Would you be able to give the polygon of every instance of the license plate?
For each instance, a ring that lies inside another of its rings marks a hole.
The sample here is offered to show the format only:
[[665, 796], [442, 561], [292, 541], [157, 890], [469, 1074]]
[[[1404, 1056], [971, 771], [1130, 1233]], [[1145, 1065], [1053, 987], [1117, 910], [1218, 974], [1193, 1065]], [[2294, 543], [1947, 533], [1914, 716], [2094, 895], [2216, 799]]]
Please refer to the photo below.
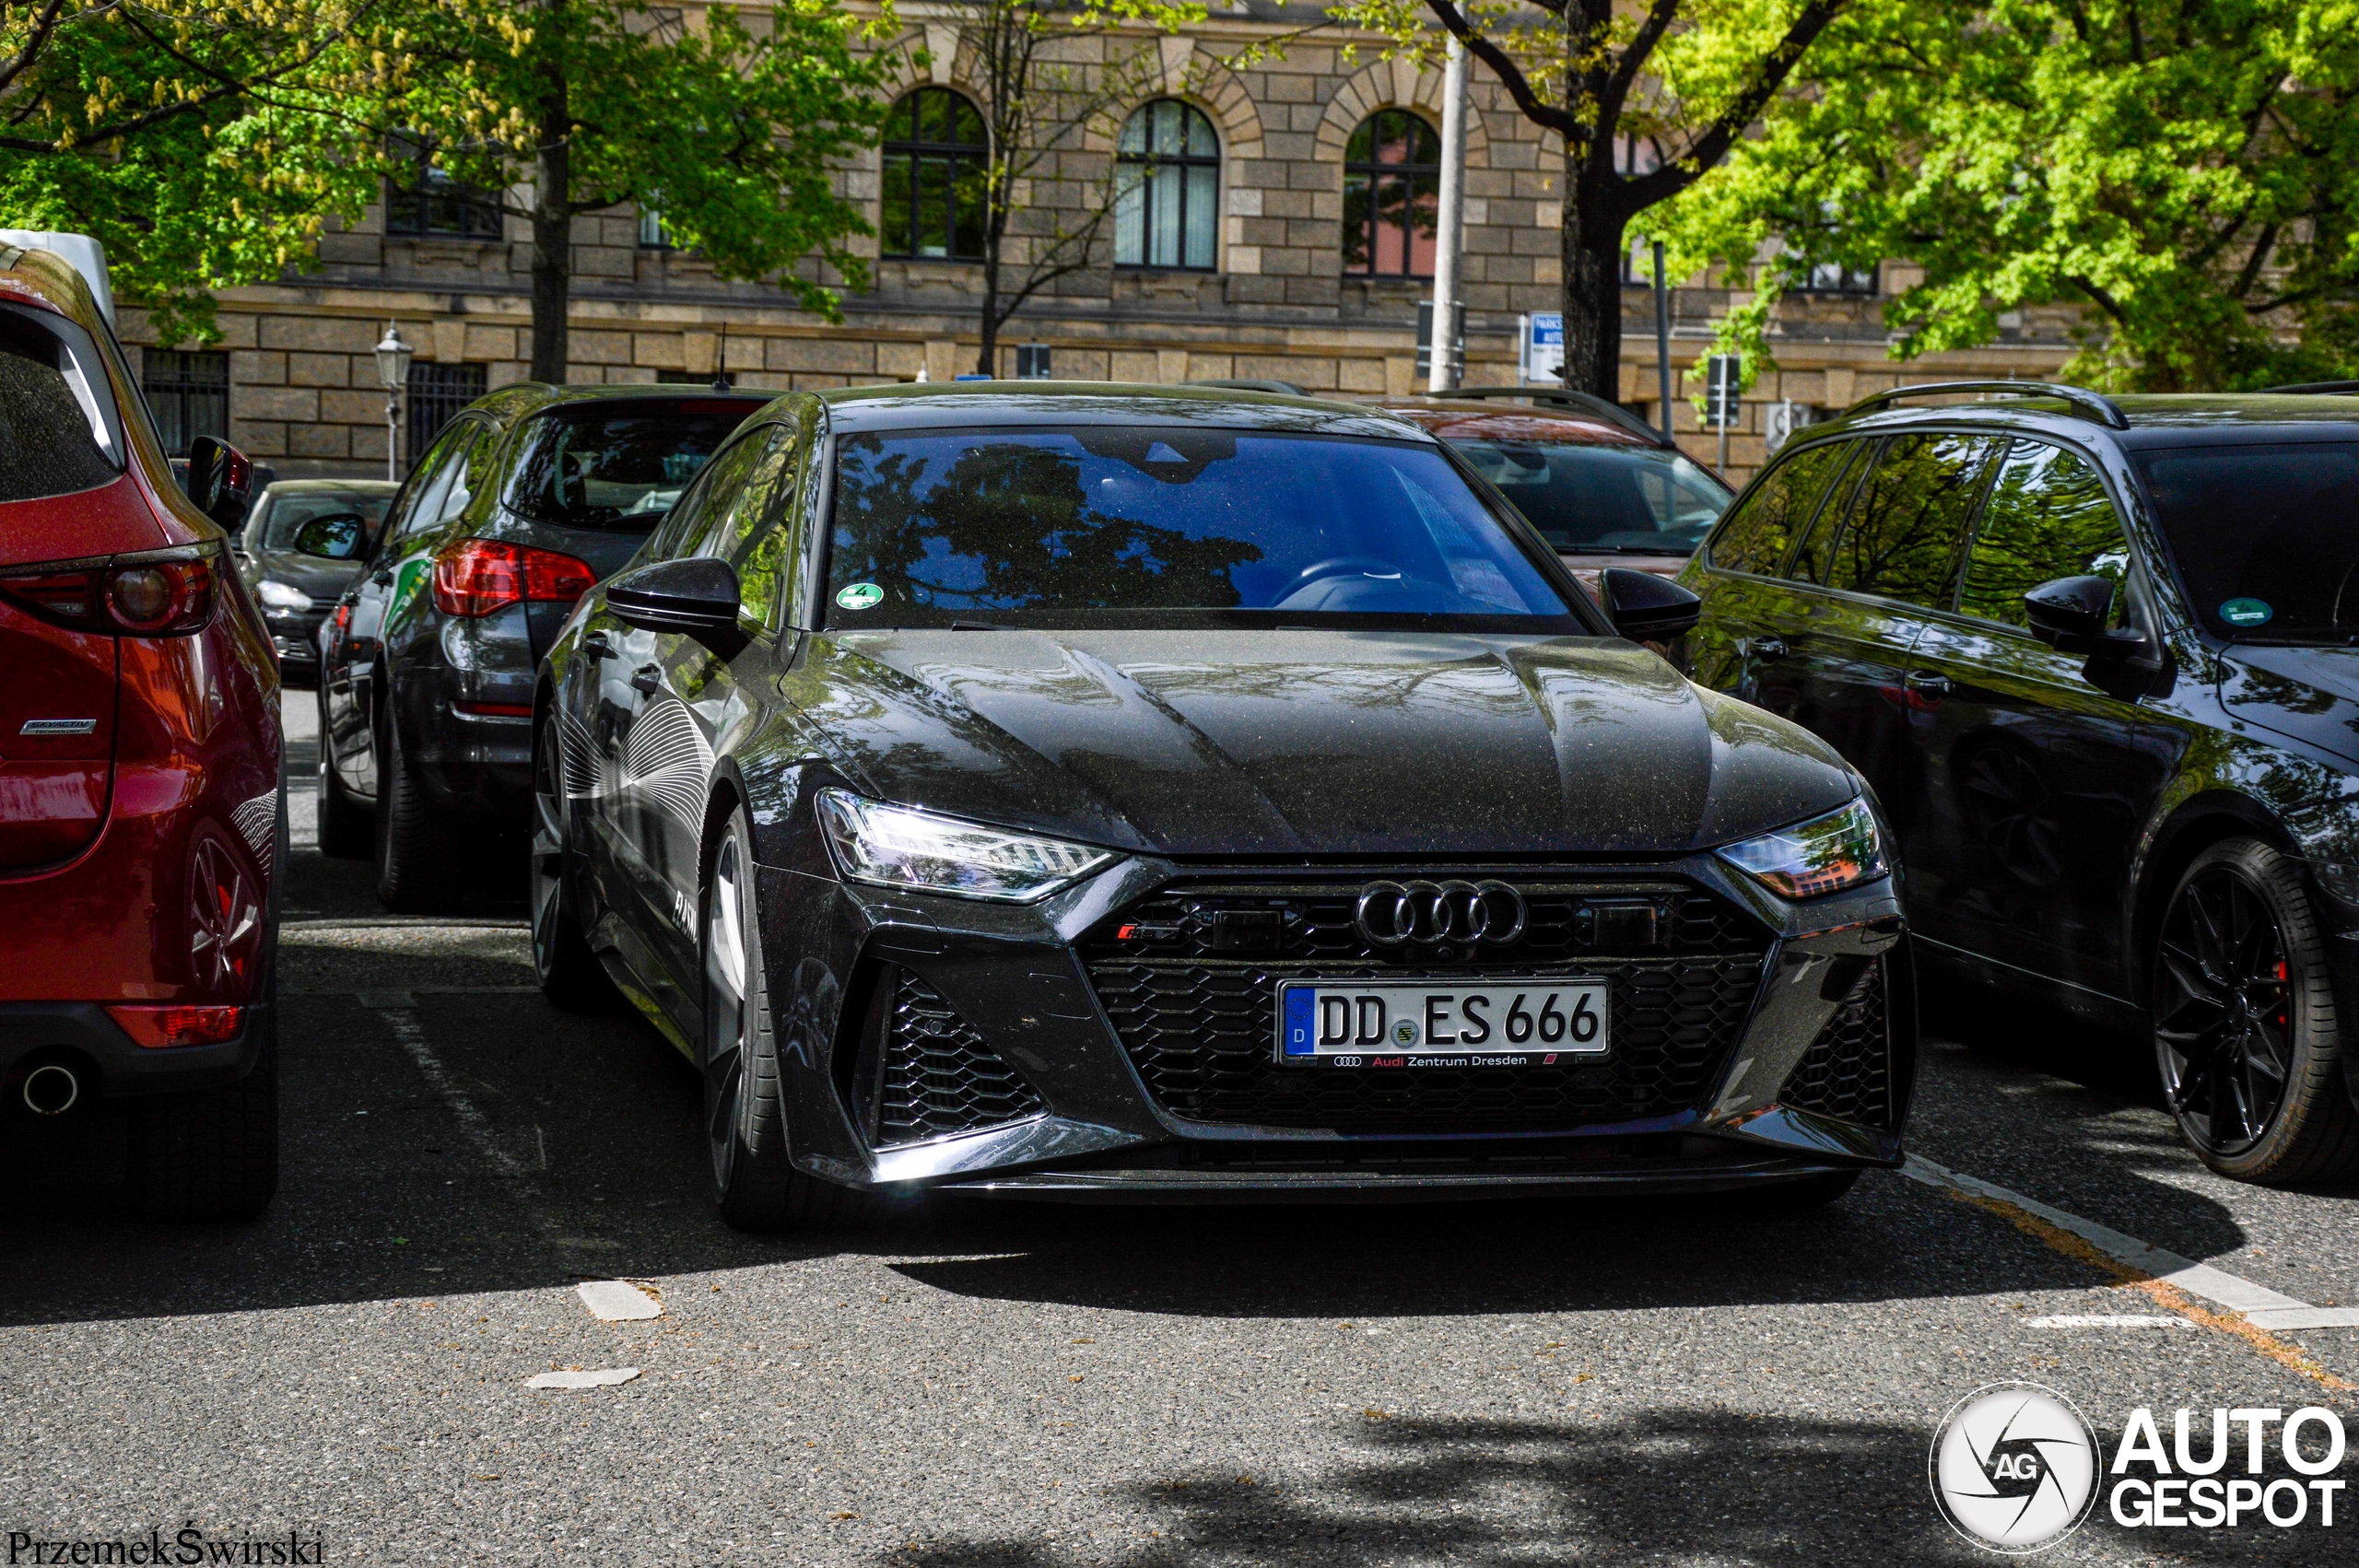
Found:
[[1439, 1065], [1455, 1060], [1496, 1065], [1546, 1065], [1568, 1057], [1598, 1057], [1609, 1050], [1608, 981], [1595, 977], [1496, 980], [1474, 986], [1450, 981], [1289, 981], [1279, 984], [1277, 1001], [1277, 1058], [1283, 1064], [1341, 1067]]

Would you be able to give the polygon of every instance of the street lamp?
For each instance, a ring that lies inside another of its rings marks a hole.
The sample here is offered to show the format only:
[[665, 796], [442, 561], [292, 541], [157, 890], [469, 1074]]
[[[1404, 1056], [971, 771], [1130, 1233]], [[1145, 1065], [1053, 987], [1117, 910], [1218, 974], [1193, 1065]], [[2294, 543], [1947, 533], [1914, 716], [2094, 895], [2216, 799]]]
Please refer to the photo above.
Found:
[[402, 339], [395, 324], [390, 323], [385, 337], [375, 345], [374, 351], [381, 385], [388, 394], [386, 415], [388, 426], [388, 481], [398, 480], [398, 428], [397, 418], [400, 393], [406, 384], [409, 366], [415, 353], [415, 347]]

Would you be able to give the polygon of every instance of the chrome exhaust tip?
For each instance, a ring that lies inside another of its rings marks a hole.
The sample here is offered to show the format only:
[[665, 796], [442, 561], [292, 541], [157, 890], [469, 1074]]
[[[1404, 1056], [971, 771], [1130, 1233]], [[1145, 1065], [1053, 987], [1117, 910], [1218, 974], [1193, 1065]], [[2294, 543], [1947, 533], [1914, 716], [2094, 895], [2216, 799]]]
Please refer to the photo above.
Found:
[[62, 1115], [72, 1108], [79, 1099], [81, 1087], [77, 1074], [66, 1066], [53, 1062], [38, 1066], [26, 1075], [21, 1087], [22, 1099], [27, 1107], [36, 1115], [50, 1117]]

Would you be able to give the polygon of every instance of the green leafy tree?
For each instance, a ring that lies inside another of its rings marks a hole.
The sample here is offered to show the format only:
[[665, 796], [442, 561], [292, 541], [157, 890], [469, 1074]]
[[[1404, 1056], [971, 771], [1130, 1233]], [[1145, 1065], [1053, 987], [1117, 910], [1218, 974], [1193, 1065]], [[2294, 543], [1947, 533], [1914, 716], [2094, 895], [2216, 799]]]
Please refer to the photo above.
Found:
[[775, 280], [804, 305], [838, 320], [839, 295], [804, 264], [815, 256], [854, 288], [865, 284], [865, 265], [846, 242], [871, 230], [859, 205], [838, 193], [834, 173], [845, 158], [876, 139], [889, 61], [866, 46], [891, 20], [860, 21], [829, 0], [786, 0], [753, 16], [714, 5], [690, 22], [680, 8], [623, 0], [541, 0], [504, 14], [452, 9], [424, 0], [406, 38], [424, 62], [410, 85], [387, 98], [388, 126], [426, 141], [439, 166], [531, 228], [532, 375], [554, 382], [566, 379], [573, 218], [626, 203], [657, 210], [674, 240], [699, 252], [722, 277]]
[[1854, 0], [1648, 0], [1637, 6], [1596, 0], [1342, 0], [1333, 16], [1387, 34], [1392, 51], [1436, 62], [1442, 43], [1436, 22], [1493, 72], [1527, 120], [1561, 138], [1563, 153], [1561, 249], [1567, 385], [1612, 398], [1618, 393], [1623, 261], [1637, 217], [1685, 191], [1739, 144], [1827, 28]]
[[2073, 307], [2082, 347], [2066, 374], [2095, 384], [2155, 390], [2237, 389], [2359, 371], [2359, 5], [2348, 0], [1881, 0], [1846, 14], [1812, 52], [1808, 78], [1765, 111], [1759, 129], [1680, 201], [1670, 227], [1684, 263], [1756, 267], [1757, 290], [1729, 320], [1722, 339], [1746, 348], [1749, 370], [1765, 362], [1777, 303], [1817, 262], [1864, 268], [1897, 256], [1922, 272], [1885, 305], [1897, 358], [1991, 342], [2008, 311]]
[[0, 216], [8, 226], [91, 233], [107, 247], [114, 287], [126, 302], [147, 308], [163, 343], [211, 335], [212, 288], [273, 279], [311, 260], [317, 235], [330, 215], [356, 218], [377, 187], [368, 112], [397, 55], [383, 52], [397, 20], [394, 0], [0, 0]]

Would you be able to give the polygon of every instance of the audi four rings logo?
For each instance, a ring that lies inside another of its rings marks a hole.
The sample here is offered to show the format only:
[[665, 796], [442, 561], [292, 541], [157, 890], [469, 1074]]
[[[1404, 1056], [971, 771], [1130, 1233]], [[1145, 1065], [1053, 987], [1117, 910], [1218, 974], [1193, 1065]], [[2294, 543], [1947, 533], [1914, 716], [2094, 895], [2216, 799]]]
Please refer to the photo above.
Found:
[[1478, 883], [1454, 880], [1446, 882], [1414, 881], [1403, 883], [1381, 880], [1366, 885], [1357, 901], [1354, 925], [1366, 942], [1378, 946], [1452, 942], [1501, 944], [1513, 942], [1524, 931], [1528, 910], [1518, 889], [1493, 879]]

